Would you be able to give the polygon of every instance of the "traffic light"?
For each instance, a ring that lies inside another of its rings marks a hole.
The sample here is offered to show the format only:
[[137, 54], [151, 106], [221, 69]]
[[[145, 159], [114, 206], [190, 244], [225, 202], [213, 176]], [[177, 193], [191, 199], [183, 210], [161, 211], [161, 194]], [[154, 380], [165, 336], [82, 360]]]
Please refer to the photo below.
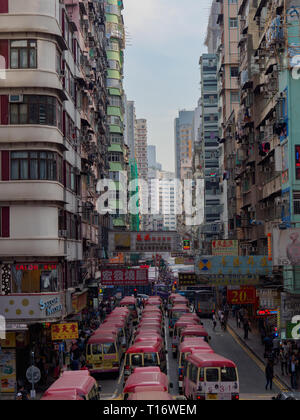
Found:
[[137, 289], [134, 289], [134, 297], [137, 298]]

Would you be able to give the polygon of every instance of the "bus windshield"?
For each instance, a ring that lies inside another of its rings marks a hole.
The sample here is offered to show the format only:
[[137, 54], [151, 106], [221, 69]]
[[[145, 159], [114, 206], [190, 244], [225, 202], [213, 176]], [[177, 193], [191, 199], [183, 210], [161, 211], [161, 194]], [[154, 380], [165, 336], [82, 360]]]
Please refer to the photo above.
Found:
[[144, 356], [144, 365], [145, 367], [152, 366], [156, 366], [158, 364], [157, 355], [156, 353], [145, 353]]

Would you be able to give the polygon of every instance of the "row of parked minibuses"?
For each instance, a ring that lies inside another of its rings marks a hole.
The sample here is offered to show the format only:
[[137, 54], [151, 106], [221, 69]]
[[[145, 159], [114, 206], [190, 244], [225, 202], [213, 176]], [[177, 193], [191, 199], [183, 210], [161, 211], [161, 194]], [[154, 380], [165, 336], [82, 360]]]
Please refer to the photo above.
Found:
[[179, 390], [187, 399], [196, 400], [235, 400], [239, 399], [239, 384], [237, 368], [233, 362], [220, 355], [216, 354], [209, 344], [211, 339], [204, 327], [200, 319], [195, 313], [191, 313], [188, 304], [188, 300], [184, 297], [177, 294], [171, 294], [169, 298], [169, 332], [172, 339], [172, 348], [173, 356], [178, 358], [178, 382]]
[[169, 381], [167, 375], [166, 350], [164, 316], [162, 301], [159, 296], [148, 297], [146, 302], [137, 327], [133, 337], [133, 341], [126, 353], [124, 373], [124, 381], [123, 398], [126, 400], [171, 400], [173, 399], [169, 392], [173, 385]]

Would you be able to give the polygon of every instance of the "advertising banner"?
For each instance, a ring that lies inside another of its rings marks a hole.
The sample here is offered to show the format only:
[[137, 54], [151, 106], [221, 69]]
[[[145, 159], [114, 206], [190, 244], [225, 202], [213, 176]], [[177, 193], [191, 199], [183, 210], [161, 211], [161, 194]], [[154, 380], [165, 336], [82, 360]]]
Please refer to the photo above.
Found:
[[273, 229], [273, 254], [274, 266], [281, 266], [285, 265], [294, 266], [300, 266], [300, 228], [294, 228], [285, 230]]
[[1, 386], [0, 388], [2, 393], [14, 393], [16, 384], [16, 349], [10, 349], [2, 348], [0, 355], [0, 360], [1, 372], [0, 376], [1, 380]]
[[281, 328], [286, 328], [287, 323], [291, 323], [294, 317], [300, 315], [300, 295], [293, 295], [286, 293], [282, 292], [281, 295]]
[[214, 240], [216, 241], [212, 241], [212, 255], [215, 256], [238, 256], [239, 253], [238, 240]]
[[148, 269], [131, 268], [133, 269], [108, 269], [102, 270], [101, 281], [101, 286], [148, 286], [149, 280]]
[[51, 335], [52, 341], [64, 340], [71, 339], [78, 339], [79, 336], [78, 331], [78, 325], [77, 321], [72, 323], [56, 324], [52, 324], [51, 327]]

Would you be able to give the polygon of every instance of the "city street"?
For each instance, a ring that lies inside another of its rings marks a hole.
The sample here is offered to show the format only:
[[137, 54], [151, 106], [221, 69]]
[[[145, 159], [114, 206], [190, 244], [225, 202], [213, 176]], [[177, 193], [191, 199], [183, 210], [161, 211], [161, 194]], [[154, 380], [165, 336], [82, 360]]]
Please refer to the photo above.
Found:
[[[210, 344], [214, 351], [219, 354], [234, 361], [237, 365], [238, 369], [240, 385], [240, 400], [271, 400], [280, 390], [280, 384], [273, 383], [273, 391], [265, 390], [266, 383], [264, 369], [260, 361], [244, 347], [241, 343], [237, 342], [232, 331], [228, 329], [226, 332], [222, 331], [219, 322], [215, 332], [212, 328], [212, 321], [208, 319], [203, 319], [202, 321], [211, 338]], [[102, 398], [106, 400], [120, 397], [123, 387], [123, 363], [121, 373], [118, 379], [114, 379], [110, 376], [98, 376], [98, 381], [102, 386]], [[166, 334], [168, 353], [168, 375], [170, 382], [174, 384], [171, 393], [174, 396], [179, 395], [178, 384], [178, 364], [177, 359], [173, 358], [171, 343], [171, 338]]]

